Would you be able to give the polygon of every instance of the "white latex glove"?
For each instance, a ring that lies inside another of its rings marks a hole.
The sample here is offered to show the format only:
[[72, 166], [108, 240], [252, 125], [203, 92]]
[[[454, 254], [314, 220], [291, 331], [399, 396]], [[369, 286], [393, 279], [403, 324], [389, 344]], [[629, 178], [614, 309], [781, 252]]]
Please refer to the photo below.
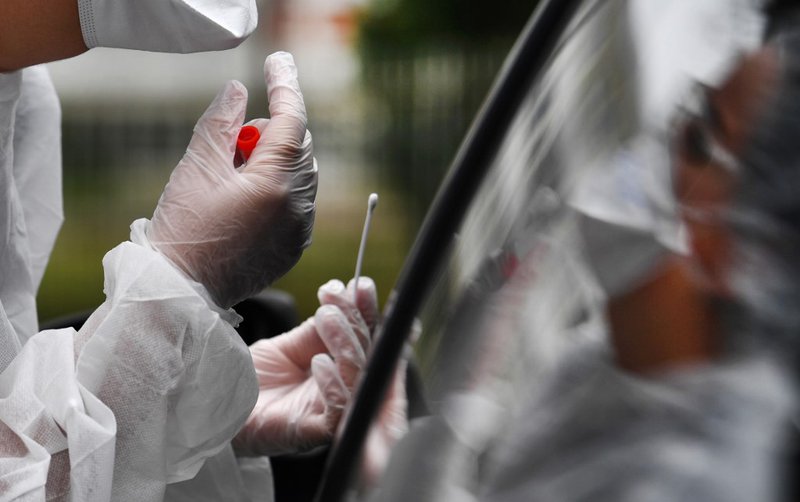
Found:
[[408, 431], [408, 420], [407, 415], [408, 405], [405, 382], [406, 380], [407, 358], [403, 357], [399, 362], [391, 385], [377, 417], [368, 434], [361, 466], [361, 480], [367, 486], [372, 486], [376, 484], [385, 469], [395, 445]]
[[174, 171], [155, 210], [148, 234], [151, 244], [193, 279], [203, 284], [221, 307], [227, 308], [256, 293], [288, 271], [299, 259], [303, 251], [310, 243], [314, 217], [317, 180], [317, 168], [313, 157], [311, 136], [306, 128], [306, 113], [292, 57], [286, 53], [275, 53], [266, 59], [264, 69], [271, 119], [260, 119], [250, 122], [261, 130], [261, 138], [245, 166], [239, 169], [233, 167], [236, 140], [244, 118], [247, 102], [247, 91], [241, 83], [233, 81], [227, 83], [198, 122], [186, 153]]
[[404, 353], [398, 364], [390, 387], [387, 392], [376, 419], [373, 423], [368, 434], [362, 459], [360, 477], [362, 485], [369, 487], [376, 485], [388, 463], [392, 452], [396, 444], [408, 431], [408, 401], [406, 389], [406, 378], [408, 361], [412, 354], [412, 347], [421, 334], [422, 327], [420, 321], [415, 319], [410, 337], [404, 348]]
[[273, 338], [258, 341], [250, 347], [260, 389], [257, 403], [246, 422], [232, 442], [239, 455], [273, 455], [303, 451], [329, 442], [333, 438], [344, 410], [348, 406], [365, 364], [370, 342], [370, 332], [378, 318], [377, 298], [373, 281], [363, 277], [359, 282], [358, 309], [354, 304], [352, 280], [347, 289], [340, 281], [331, 281], [319, 288], [318, 294], [321, 304], [315, 315], [293, 330]]

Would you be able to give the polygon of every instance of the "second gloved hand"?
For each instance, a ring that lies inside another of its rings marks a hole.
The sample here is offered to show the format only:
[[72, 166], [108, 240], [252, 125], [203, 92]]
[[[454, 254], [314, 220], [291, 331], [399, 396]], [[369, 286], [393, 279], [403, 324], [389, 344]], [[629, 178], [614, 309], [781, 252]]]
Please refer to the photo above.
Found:
[[313, 316], [293, 330], [276, 337], [255, 342], [250, 348], [259, 384], [259, 398], [245, 424], [232, 442], [239, 455], [277, 455], [307, 450], [331, 442], [344, 411], [349, 404], [366, 362], [371, 333], [378, 318], [377, 298], [373, 281], [363, 277], [359, 283], [357, 307], [355, 303], [352, 281], [347, 289], [340, 281], [330, 281], [319, 289], [318, 295], [322, 305]]
[[234, 81], [227, 83], [196, 125], [187, 152], [174, 171], [156, 208], [148, 233], [149, 240], [157, 249], [193, 279], [203, 284], [220, 306], [227, 308], [259, 291], [284, 274], [297, 262], [303, 251], [310, 243], [314, 217], [317, 176], [310, 135], [306, 128], [306, 112], [292, 56], [286, 53], [276, 53], [266, 59], [264, 69], [271, 118], [255, 120], [252, 124], [261, 130], [261, 138], [245, 166], [238, 170], [233, 167], [235, 144], [246, 112], [247, 92], [243, 85]]

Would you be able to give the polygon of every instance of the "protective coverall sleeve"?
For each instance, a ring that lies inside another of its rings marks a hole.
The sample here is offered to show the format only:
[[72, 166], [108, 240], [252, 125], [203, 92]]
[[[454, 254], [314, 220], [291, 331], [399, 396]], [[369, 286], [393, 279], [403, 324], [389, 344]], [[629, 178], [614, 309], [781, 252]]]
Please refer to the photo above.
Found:
[[645, 379], [622, 372], [603, 357], [584, 352], [566, 363], [543, 393], [522, 406], [516, 418], [502, 433], [491, 455], [492, 461], [481, 490], [480, 501], [505, 502], [530, 501], [601, 501], [660, 502], [680, 500], [705, 501], [778, 501], [775, 456], [779, 451], [793, 399], [787, 373], [769, 356], [759, 355], [718, 363], [682, 368]]
[[77, 0], [81, 32], [87, 48], [99, 47], [122, 48], [159, 52], [182, 53], [229, 49], [237, 46], [255, 30], [258, 20], [256, 0], [218, 0], [213, 2], [193, 0], [139, 0], [135, 1], [95, 0]]
[[201, 286], [188, 280], [161, 255], [149, 247], [144, 236], [144, 220], [133, 223], [132, 241], [119, 245], [104, 257], [106, 300], [78, 333], [71, 329], [43, 332], [33, 336], [0, 376], [0, 486], [0, 500], [42, 500], [62, 497], [85, 501], [129, 500], [162, 501], [167, 483], [192, 477], [209, 457], [223, 449], [243, 423], [256, 400], [257, 386], [249, 352], [232, 327], [239, 317], [214, 306]]
[[54, 331], [44, 331], [32, 337], [0, 376], [0, 481], [0, 501], [25, 501], [66, 500], [69, 495], [73, 500], [104, 501], [110, 500], [116, 428], [113, 412], [81, 385], [75, 374], [74, 351], [74, 329]]
[[240, 319], [234, 312], [219, 309], [206, 297], [202, 286], [189, 281], [158, 253], [149, 248], [145, 237], [145, 220], [139, 220], [132, 226], [132, 243], [123, 243], [104, 258], [106, 302], [88, 321], [78, 336], [77, 376], [84, 386], [110, 407], [117, 419], [117, 438], [113, 500], [161, 500], [165, 484], [190, 478], [196, 474], [205, 459], [221, 450], [243, 424], [256, 399], [257, 386], [249, 351], [231, 325]]
[[[55, 89], [45, 66], [30, 67], [22, 72], [22, 84], [16, 117], [14, 139], [14, 162], [13, 177], [23, 211], [30, 259], [32, 285], [37, 289], [43, 277], [48, 260], [63, 220], [61, 153], [61, 109]], [[30, 334], [39, 331], [34, 329]]]

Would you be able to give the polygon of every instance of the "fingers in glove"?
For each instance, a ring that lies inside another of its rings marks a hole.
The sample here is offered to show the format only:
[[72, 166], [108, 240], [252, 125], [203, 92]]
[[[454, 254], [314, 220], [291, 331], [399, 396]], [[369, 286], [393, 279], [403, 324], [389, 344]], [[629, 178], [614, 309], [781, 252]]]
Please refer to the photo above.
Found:
[[312, 360], [312, 375], [319, 389], [325, 408], [325, 420], [329, 433], [332, 435], [335, 430], [348, 403], [352, 394], [340, 375], [336, 364], [328, 355], [322, 354], [317, 354]]
[[368, 354], [371, 343], [371, 332], [367, 323], [354, 303], [352, 290], [349, 292], [341, 281], [335, 279], [329, 281], [321, 286], [318, 290], [318, 298], [321, 305], [334, 305], [340, 309], [346, 317], [358, 339], [364, 352]]
[[306, 370], [310, 368], [312, 357], [317, 354], [325, 353], [329, 350], [318, 334], [314, 318], [309, 318], [300, 325], [285, 333], [265, 340], [259, 340], [250, 346], [250, 350], [256, 369], [277, 367], [276, 358], [285, 356], [294, 366]]
[[[270, 120], [262, 132], [262, 138], [253, 154], [267, 153], [271, 156], [280, 156], [287, 160], [296, 158], [303, 150], [304, 141], [306, 137], [307, 117], [302, 93], [300, 89], [297, 77], [297, 69], [291, 55], [285, 52], [278, 52], [267, 57], [264, 64], [264, 75], [267, 91], [269, 104]], [[258, 163], [251, 163], [256, 168]]]
[[[355, 297], [356, 304], [361, 315], [366, 323], [370, 333], [374, 333], [378, 323], [379, 317], [378, 301], [376, 285], [370, 277], [362, 276], [358, 282], [358, 291]], [[354, 298], [355, 279], [351, 279], [348, 283], [347, 288], [347, 293], [350, 298]]]
[[312, 201], [315, 199], [318, 182], [318, 165], [316, 160], [313, 156], [313, 142], [311, 133], [307, 129], [298, 157], [298, 163], [309, 167], [305, 169], [296, 170], [293, 185], [293, 190], [306, 199]]
[[182, 164], [194, 166], [198, 165], [206, 167], [207, 174], [230, 175], [230, 170], [229, 166], [233, 159], [238, 135], [245, 116], [248, 97], [247, 89], [239, 81], [229, 81], [223, 87], [198, 121], [194, 128], [194, 133], [186, 152], [187, 156], [192, 156], [196, 161]]
[[399, 362], [391, 385], [388, 391], [383, 405], [379, 414], [379, 418], [381, 425], [385, 430], [384, 434], [391, 437], [396, 440], [404, 434], [407, 430], [407, 411], [408, 405], [406, 389], [407, 360], [403, 358]]
[[333, 305], [323, 305], [316, 311], [315, 322], [319, 335], [327, 347], [335, 362], [338, 371], [347, 388], [352, 391], [357, 383], [361, 372], [366, 364], [366, 355], [356, 335], [344, 314], [339, 308]]
[[[305, 106], [297, 78], [297, 71], [291, 54], [280, 52], [270, 55], [265, 61], [264, 72], [268, 95], [271, 119], [254, 121], [253, 125], [259, 128], [261, 137], [242, 172], [261, 180], [273, 190], [283, 189], [295, 203], [295, 211], [303, 215], [303, 219], [312, 222], [315, 207], [314, 202], [317, 188], [318, 168], [314, 158], [312, 136], [308, 130]], [[310, 226], [307, 232], [307, 239], [303, 247], [310, 245]]]
[[388, 391], [376, 421], [371, 426], [368, 434], [361, 466], [361, 479], [368, 486], [374, 485], [383, 473], [396, 444], [408, 430], [407, 409], [407, 401], [405, 389], [406, 367], [406, 360], [401, 360], [395, 373], [392, 384]]
[[[249, 121], [246, 125], [256, 127], [259, 131], [261, 136], [247, 163], [242, 166], [241, 172], [252, 172], [270, 179], [272, 183], [280, 183], [292, 178], [291, 192], [295, 193], [298, 197], [311, 203], [315, 200], [318, 183], [318, 165], [316, 160], [313, 156], [313, 142], [311, 133], [307, 130], [299, 149], [289, 162], [274, 156], [274, 146], [265, 140], [272, 122], [270, 119], [259, 118]], [[303, 169], [294, 169], [298, 166], [307, 166]], [[290, 176], [287, 176], [287, 170], [292, 171]]]

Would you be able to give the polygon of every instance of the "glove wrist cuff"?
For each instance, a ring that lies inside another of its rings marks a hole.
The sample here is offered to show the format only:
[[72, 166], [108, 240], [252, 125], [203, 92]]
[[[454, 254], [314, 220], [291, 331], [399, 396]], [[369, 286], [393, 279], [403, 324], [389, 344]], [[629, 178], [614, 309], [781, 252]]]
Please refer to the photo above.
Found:
[[180, 276], [184, 278], [198, 296], [204, 299], [209, 308], [220, 316], [220, 318], [227, 322], [234, 328], [238, 327], [243, 318], [231, 308], [226, 309], [221, 307], [213, 300], [211, 295], [204, 285], [190, 278], [181, 268], [177, 266], [166, 256], [151, 244], [147, 236], [147, 231], [150, 225], [150, 220], [145, 218], [141, 218], [134, 221], [131, 225], [130, 241], [135, 244], [139, 245], [157, 253], [178, 272]]

